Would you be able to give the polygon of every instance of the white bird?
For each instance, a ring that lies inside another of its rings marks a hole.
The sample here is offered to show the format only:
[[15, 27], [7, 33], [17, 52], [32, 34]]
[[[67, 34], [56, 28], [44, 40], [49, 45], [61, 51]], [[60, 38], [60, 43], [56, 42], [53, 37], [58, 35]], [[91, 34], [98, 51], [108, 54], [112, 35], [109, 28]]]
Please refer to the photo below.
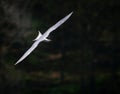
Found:
[[[32, 41], [37, 41], [42, 35], [40, 31], [38, 31], [38, 36]], [[45, 41], [51, 41], [51, 40], [46, 38]]]
[[73, 13], [72, 11], [71, 13], [66, 16], [59, 21], [54, 25], [47, 30], [44, 34], [41, 34], [39, 30], [38, 32], [39, 32], [38, 36], [32, 41], [35, 41], [32, 45], [23, 55], [14, 65], [18, 64], [19, 63], [23, 60], [36, 48], [40, 42], [45, 41], [49, 41], [51, 40], [47, 39], [48, 35], [54, 30], [64, 23]]

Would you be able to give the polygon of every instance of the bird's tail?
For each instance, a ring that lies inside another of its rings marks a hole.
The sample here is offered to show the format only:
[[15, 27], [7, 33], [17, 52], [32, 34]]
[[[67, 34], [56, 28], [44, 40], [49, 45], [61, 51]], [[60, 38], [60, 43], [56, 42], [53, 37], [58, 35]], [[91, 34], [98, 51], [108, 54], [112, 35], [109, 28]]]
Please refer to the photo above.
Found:
[[45, 41], [46, 42], [50, 42], [51, 40], [46, 38]]

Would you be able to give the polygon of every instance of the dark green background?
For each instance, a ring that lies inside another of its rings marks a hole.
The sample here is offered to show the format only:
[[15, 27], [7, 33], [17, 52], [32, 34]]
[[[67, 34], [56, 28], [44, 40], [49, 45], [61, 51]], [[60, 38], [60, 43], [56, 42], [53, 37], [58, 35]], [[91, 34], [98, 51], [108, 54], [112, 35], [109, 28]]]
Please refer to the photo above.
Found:
[[[120, 94], [120, 63], [120, 15], [120, 0], [0, 0], [0, 94]], [[14, 67], [14, 64], [32, 44], [34, 42], [32, 41], [37, 35], [39, 30], [43, 33], [50, 27], [62, 18], [69, 14], [73, 10], [73, 15], [61, 26], [51, 33], [49, 37], [52, 41], [50, 42], [43, 42], [39, 44], [35, 51], [19, 64]]]

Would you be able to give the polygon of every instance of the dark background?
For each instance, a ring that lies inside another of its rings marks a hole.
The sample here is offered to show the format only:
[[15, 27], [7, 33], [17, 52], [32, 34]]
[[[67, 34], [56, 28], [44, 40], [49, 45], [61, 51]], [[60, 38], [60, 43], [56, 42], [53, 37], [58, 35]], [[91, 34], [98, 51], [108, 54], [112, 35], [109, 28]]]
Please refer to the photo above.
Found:
[[[120, 59], [120, 1], [118, 0], [0, 0], [0, 94], [120, 94]], [[69, 14], [72, 10], [74, 12], [72, 16], [61, 26], [51, 33], [49, 37], [52, 41], [50, 42], [43, 42], [37, 47], [33, 53], [20, 63], [18, 65], [14, 66], [15, 63], [32, 44], [34, 42], [32, 41], [37, 35], [39, 30], [43, 33], [51, 26], [53, 25], [62, 18]]]

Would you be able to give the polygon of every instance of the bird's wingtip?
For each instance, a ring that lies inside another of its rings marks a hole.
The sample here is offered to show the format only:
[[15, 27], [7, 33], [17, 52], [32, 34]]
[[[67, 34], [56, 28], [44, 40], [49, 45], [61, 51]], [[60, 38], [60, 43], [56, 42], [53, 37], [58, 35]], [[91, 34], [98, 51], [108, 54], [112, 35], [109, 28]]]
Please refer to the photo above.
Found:
[[20, 62], [18, 60], [14, 65], [16, 65]]
[[74, 14], [73, 13], [73, 12], [74, 11], [70, 12], [70, 15]]
[[71, 12], [67, 15], [68, 19], [73, 13], [73, 10], [72, 12]]
[[19, 64], [17, 63], [13, 64], [15, 65]]

